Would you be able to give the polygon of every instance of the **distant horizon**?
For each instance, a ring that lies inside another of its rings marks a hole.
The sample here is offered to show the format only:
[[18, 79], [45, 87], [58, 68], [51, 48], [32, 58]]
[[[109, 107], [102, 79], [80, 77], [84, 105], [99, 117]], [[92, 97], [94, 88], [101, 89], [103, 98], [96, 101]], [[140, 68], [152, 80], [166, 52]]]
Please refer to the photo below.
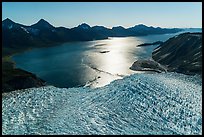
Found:
[[107, 28], [111, 28], [117, 26], [123, 26], [124, 28], [128, 28], [133, 26], [136, 24], [144, 24], [148, 26], [157, 26], [163, 28], [202, 28], [202, 2], [2, 2], [2, 20], [8, 18], [18, 23], [26, 25], [31, 25], [35, 23], [41, 19], [44, 19], [54, 26], [59, 27], [73, 28], [81, 23], [86, 23], [92, 26], [106, 26]]
[[[2, 20], [3, 21], [7, 19], [8, 19], [18, 24], [25, 25], [25, 26], [30, 26], [35, 24], [42, 19], [48, 22], [48, 23], [56, 28], [59, 27], [64, 27], [70, 29], [78, 26], [82, 24], [87, 24], [91, 27], [97, 26], [101, 26], [105, 27], [109, 29], [112, 29], [114, 27], [119, 27], [119, 24], [118, 26], [114, 26], [110, 28], [103, 25], [96, 25], [92, 26], [89, 24], [85, 22], [82, 22], [77, 25], [72, 27], [60, 26], [55, 26], [49, 22], [49, 21], [42, 18], [38, 20], [38, 21], [27, 25], [26, 23], [26, 25], [24, 23], [20, 23], [13, 20], [14, 19], [7, 18]], [[163, 28], [165, 27], [155, 26], [150, 26], [143, 23], [139, 23], [141, 24], [135, 24], [129, 27], [128, 28], [135, 27], [133, 26], [140, 25], [144, 25], [148, 27], [152, 27], [157, 28], [158, 27]], [[190, 27], [186, 29], [188, 29], [195, 28], [196, 30], [196, 28], [201, 29], [202, 29], [202, 27], [198, 28], [200, 27]], [[128, 27], [125, 27], [120, 25], [120, 26], [125, 28], [126, 30], [127, 28]], [[173, 28], [177, 28], [175, 27], [170, 27]], [[168, 28], [170, 28], [169, 26]], [[184, 27], [183, 29], [185, 29]]]

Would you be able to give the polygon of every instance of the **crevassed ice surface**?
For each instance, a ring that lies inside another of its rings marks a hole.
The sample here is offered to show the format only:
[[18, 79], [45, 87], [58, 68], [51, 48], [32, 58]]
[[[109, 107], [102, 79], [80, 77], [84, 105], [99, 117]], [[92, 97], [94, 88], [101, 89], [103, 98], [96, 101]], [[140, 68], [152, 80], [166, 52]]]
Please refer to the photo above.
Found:
[[135, 74], [112, 82], [108, 85], [104, 87], [93, 89], [87, 87], [85, 88], [57, 88], [52, 86], [48, 86], [40, 88], [32, 88], [24, 90], [15, 91], [11, 93], [4, 94], [2, 100], [2, 134], [202, 134], [202, 81], [201, 77], [195, 76], [190, 76], [174, 73], [167, 73], [165, 74]]

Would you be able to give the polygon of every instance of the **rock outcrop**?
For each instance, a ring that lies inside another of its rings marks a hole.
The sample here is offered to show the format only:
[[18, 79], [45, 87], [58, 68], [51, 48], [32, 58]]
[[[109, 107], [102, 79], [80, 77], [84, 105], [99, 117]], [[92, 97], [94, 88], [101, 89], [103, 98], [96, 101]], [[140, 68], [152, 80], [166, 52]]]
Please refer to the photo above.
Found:
[[130, 69], [138, 71], [153, 71], [160, 72], [164, 71], [175, 72], [192, 75], [197, 74], [202, 74], [202, 33], [185, 33], [178, 35], [169, 39], [153, 50], [152, 55], [152, 59], [154, 60], [138, 60], [134, 62]]
[[153, 71], [161, 73], [161, 72], [165, 72], [167, 71], [166, 68], [157, 62], [153, 60], [137, 60], [137, 62], [136, 60], [130, 68], [131, 70], [140, 71]]
[[2, 92], [8, 92], [20, 89], [24, 89], [34, 87], [39, 87], [44, 86], [46, 85], [45, 81], [37, 77], [36, 75], [18, 68], [15, 68], [15, 66], [13, 62], [9, 59], [5, 60], [7, 59], [3, 58], [2, 63]]
[[202, 33], [183, 33], [168, 40], [155, 49], [152, 54], [152, 58], [159, 63], [167, 67], [168, 69], [168, 71], [173, 71], [182, 73], [187, 74], [202, 74]]

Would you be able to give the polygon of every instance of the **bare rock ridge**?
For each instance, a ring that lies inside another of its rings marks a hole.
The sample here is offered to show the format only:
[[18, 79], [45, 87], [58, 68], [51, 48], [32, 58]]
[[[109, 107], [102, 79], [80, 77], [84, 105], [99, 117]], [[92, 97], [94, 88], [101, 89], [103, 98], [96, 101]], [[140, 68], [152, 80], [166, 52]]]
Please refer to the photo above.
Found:
[[166, 71], [172, 72], [172, 71], [180, 73], [192, 75], [197, 74], [202, 74], [202, 33], [184, 33], [179, 35], [178, 35], [171, 38], [166, 41], [167, 42], [161, 43], [157, 48], [156, 47], [152, 53], [152, 59], [154, 60], [138, 60], [134, 62], [130, 69], [135, 70], [142, 70], [142, 71], [146, 70], [159, 72]]
[[155, 49], [152, 54], [152, 58], [159, 63], [167, 67], [168, 69], [168, 71], [173, 71], [188, 74], [202, 74], [202, 33], [183, 33], [168, 40]]

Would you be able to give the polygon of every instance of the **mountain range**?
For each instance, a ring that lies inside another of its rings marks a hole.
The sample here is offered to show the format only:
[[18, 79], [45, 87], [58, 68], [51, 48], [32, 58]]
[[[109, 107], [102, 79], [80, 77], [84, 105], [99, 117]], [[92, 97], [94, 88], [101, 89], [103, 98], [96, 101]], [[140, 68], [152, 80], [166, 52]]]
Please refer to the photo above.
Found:
[[32, 25], [28, 26], [17, 23], [7, 18], [8, 19], [3, 20], [2, 23], [2, 31], [3, 37], [2, 35], [3, 47], [3, 56], [8, 55], [27, 49], [35, 47], [41, 47], [54, 45], [58, 43], [73, 41], [88, 41], [95, 40], [106, 39], [109, 37], [117, 37], [136, 36], [140, 36], [152, 34], [158, 34], [175, 33], [181, 31], [182, 31], [182, 29], [176, 28], [171, 28], [173, 29], [167, 28], [153, 27], [149, 27], [142, 24], [136, 25], [133, 27], [127, 28], [127, 29], [121, 26], [117, 26], [110, 29], [103, 26], [94, 26], [92, 27], [85, 23], [83, 23], [74, 28], [56, 27], [55, 27], [45, 20], [41, 19], [36, 23]]

